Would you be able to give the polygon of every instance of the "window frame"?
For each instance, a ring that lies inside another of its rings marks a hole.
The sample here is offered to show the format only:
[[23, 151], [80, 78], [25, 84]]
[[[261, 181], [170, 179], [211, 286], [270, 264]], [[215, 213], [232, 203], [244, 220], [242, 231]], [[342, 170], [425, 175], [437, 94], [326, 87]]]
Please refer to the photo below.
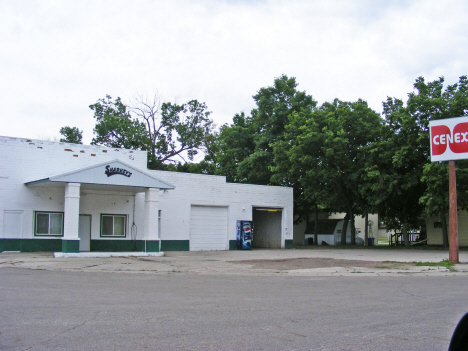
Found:
[[[125, 214], [113, 214], [101, 213], [100, 216], [100, 237], [105, 238], [126, 238], [127, 234], [127, 217], [129, 217]], [[113, 219], [113, 225], [112, 232], [113, 230], [113, 235], [104, 235], [103, 232], [103, 217], [112, 217]], [[124, 219], [124, 223], [123, 227], [124, 231], [123, 235], [115, 235], [115, 217], [123, 217]]]
[[[64, 212], [56, 211], [34, 211], [34, 236], [41, 237], [47, 237], [51, 236], [56, 237], [63, 237], [64, 233]], [[50, 234], [50, 214], [59, 214], [62, 216], [61, 225], [61, 234]], [[48, 233], [46, 234], [38, 234], [37, 231], [37, 218], [38, 214], [47, 214], [49, 219], [48, 224]]]

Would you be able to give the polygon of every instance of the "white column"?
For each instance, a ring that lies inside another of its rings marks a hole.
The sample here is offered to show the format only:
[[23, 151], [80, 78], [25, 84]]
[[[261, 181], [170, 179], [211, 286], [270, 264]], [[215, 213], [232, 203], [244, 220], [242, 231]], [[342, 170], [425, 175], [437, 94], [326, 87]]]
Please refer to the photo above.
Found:
[[78, 234], [79, 228], [79, 213], [80, 191], [80, 183], [68, 183], [65, 185], [64, 212], [64, 231], [63, 240], [79, 240]]
[[155, 240], [159, 240], [158, 220], [159, 204], [159, 189], [150, 188], [145, 191], [145, 239], [150, 241]]

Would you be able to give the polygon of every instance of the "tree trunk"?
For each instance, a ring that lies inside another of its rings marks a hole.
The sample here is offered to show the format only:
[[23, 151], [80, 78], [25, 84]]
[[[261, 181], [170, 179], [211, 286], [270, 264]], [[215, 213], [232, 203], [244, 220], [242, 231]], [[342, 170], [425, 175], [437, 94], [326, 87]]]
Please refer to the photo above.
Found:
[[349, 218], [349, 213], [346, 213], [345, 218], [344, 216], [344, 221], [341, 233], [341, 245], [346, 245], [346, 236], [348, 224]]
[[444, 248], [448, 248], [449, 244], [448, 234], [447, 223], [446, 218], [445, 211], [441, 211], [440, 214], [440, 218], [442, 230], [443, 246]]
[[356, 245], [356, 241], [355, 239], [356, 235], [355, 222], [355, 218], [353, 210], [350, 210], [350, 214], [351, 230], [351, 245], [355, 246]]
[[364, 237], [365, 235], [364, 242], [364, 246], [367, 246], [368, 244], [368, 239], [369, 235], [368, 228], [368, 212], [366, 208], [365, 221], [365, 232]]
[[315, 218], [314, 233], [314, 245], [318, 245], [318, 207], [316, 204], [315, 209], [315, 214], [314, 212]]
[[406, 247], [410, 247], [409, 235], [408, 234], [407, 227], [407, 223], [405, 220], [403, 223], [402, 232], [404, 240], [405, 246]]

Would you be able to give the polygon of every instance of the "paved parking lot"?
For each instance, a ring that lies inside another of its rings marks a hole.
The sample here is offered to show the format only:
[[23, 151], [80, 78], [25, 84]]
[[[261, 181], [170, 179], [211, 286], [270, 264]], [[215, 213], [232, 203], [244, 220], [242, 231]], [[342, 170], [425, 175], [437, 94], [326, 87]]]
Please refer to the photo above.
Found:
[[435, 250], [373, 249], [318, 249], [286, 250], [221, 251], [175, 252], [168, 252], [162, 257], [122, 257], [100, 258], [54, 258], [53, 253], [0, 253], [0, 267], [11, 267], [57, 271], [106, 272], [138, 273], [145, 274], [167, 274], [172, 272], [189, 274], [236, 275], [273, 275], [302, 276], [342, 276], [359, 274], [366, 275], [389, 275], [412, 274], [430, 275], [441, 274], [462, 275], [468, 272], [468, 251], [460, 251], [460, 264], [455, 267], [458, 272], [451, 272], [442, 267], [413, 266], [412, 262], [438, 262], [448, 258], [448, 252]]
[[[414, 261], [440, 261], [447, 253], [369, 250], [261, 250], [249, 252], [202, 252], [168, 253], [166, 257], [143, 258], [55, 259], [49, 254], [0, 254], [0, 349], [23, 350], [311, 350], [446, 350], [455, 325], [468, 308], [466, 296], [468, 276], [462, 263], [456, 273], [444, 269], [422, 270], [406, 263]], [[391, 265], [387, 261], [401, 262], [394, 267], [366, 266], [363, 262]], [[329, 262], [330, 267], [311, 268], [315, 262]], [[463, 251], [460, 260], [468, 261]]]

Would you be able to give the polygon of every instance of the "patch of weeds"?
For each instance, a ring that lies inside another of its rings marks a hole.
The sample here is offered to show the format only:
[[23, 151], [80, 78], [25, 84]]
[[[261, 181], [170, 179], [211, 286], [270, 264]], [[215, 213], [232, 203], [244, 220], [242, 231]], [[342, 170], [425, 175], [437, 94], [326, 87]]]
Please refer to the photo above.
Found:
[[448, 260], [449, 259], [445, 259], [440, 262], [414, 262], [415, 266], [420, 266], [439, 267], [444, 267], [450, 271], [452, 272], [456, 272], [457, 270], [453, 267], [455, 264], [455, 263]]
[[388, 269], [391, 267], [387, 266], [378, 266], [375, 268], [382, 269]]

